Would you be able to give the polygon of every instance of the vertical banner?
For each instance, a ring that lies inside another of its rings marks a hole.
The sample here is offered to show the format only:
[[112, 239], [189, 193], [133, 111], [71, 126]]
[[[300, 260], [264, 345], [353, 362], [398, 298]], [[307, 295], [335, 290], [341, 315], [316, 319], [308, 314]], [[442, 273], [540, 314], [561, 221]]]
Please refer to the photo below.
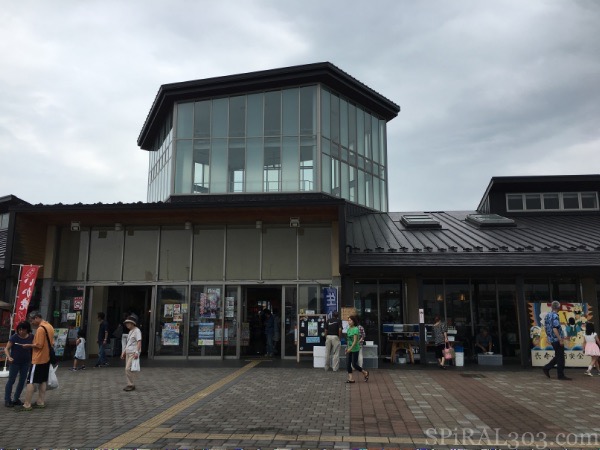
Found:
[[39, 268], [39, 266], [29, 265], [24, 265], [21, 269], [21, 277], [18, 285], [16, 305], [15, 306], [15, 316], [13, 325], [15, 330], [20, 322], [26, 319], [28, 307], [32, 296]]
[[323, 312], [328, 318], [331, 317], [333, 312], [338, 310], [338, 302], [337, 289], [334, 287], [328, 287], [326, 288], [322, 288], [322, 298]]

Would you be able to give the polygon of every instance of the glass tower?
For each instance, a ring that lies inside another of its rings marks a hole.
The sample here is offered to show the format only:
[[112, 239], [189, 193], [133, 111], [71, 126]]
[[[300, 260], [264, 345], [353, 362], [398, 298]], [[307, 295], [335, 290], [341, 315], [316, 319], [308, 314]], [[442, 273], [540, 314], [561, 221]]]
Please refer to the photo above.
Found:
[[386, 119], [321, 82], [252, 92], [234, 92], [230, 95], [206, 96], [174, 102], [155, 133], [156, 137], [151, 147], [147, 198], [149, 202], [165, 201], [172, 195], [193, 195], [263, 193], [323, 192], [380, 211], [387, 211], [387, 178]]

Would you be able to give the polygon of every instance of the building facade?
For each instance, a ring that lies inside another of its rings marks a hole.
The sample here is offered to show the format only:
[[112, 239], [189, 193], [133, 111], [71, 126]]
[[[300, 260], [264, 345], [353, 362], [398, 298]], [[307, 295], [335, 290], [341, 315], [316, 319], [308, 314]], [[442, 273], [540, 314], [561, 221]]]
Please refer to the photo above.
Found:
[[323, 311], [325, 290], [336, 288], [340, 307], [358, 309], [369, 339], [377, 345], [380, 357], [394, 360], [392, 340], [407, 340], [389, 333], [387, 323], [411, 329], [409, 346], [427, 362], [427, 327], [438, 314], [453, 327], [454, 336], [469, 358], [473, 356], [475, 336], [483, 326], [493, 334], [496, 352], [521, 366], [536, 365], [536, 325], [542, 308], [555, 298], [565, 302], [565, 318], [580, 313], [578, 319], [598, 322], [597, 311], [600, 294], [600, 175], [552, 177], [493, 177], [476, 210], [441, 212], [388, 212], [387, 122], [397, 116], [400, 107], [328, 62], [161, 86], [138, 138], [139, 147], [149, 152], [148, 202], [135, 204], [33, 205], [20, 201], [0, 210], [11, 219], [5, 235], [5, 273], [7, 297], [14, 297], [19, 264], [42, 265], [33, 305], [42, 309], [56, 327], [66, 331], [65, 357], [72, 349], [69, 343], [79, 327], [93, 337], [97, 330], [96, 314], [103, 310], [114, 327], [129, 312], [139, 316], [144, 338], [143, 351], [151, 358], [241, 358], [265, 354], [265, 337], [260, 313], [266, 308], [276, 312], [278, 327], [275, 355], [285, 358], [297, 358], [298, 314]]

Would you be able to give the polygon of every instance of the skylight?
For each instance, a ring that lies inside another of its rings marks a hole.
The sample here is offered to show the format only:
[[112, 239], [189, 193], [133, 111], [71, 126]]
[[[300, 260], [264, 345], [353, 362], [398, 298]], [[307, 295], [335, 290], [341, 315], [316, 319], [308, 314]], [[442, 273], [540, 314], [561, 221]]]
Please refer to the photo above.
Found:
[[516, 225], [513, 219], [508, 218], [495, 214], [470, 214], [466, 217], [466, 221], [476, 225], [479, 227], [512, 227]]
[[401, 222], [405, 227], [410, 228], [441, 228], [440, 222], [430, 216], [426, 214], [416, 214], [412, 215], [403, 215], [401, 218]]

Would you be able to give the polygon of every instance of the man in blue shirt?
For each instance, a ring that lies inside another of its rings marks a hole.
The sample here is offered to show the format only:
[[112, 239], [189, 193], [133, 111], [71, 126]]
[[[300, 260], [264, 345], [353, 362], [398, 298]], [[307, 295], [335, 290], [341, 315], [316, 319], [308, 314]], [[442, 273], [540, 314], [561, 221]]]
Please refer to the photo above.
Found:
[[550, 342], [554, 350], [555, 354], [551, 361], [543, 367], [543, 372], [549, 379], [550, 377], [549, 371], [556, 365], [559, 380], [571, 380], [571, 378], [565, 376], [564, 372], [565, 364], [564, 341], [566, 337], [559, 319], [558, 312], [560, 309], [560, 301], [553, 301], [551, 305], [552, 311], [546, 315], [544, 322], [544, 326], [548, 342]]

